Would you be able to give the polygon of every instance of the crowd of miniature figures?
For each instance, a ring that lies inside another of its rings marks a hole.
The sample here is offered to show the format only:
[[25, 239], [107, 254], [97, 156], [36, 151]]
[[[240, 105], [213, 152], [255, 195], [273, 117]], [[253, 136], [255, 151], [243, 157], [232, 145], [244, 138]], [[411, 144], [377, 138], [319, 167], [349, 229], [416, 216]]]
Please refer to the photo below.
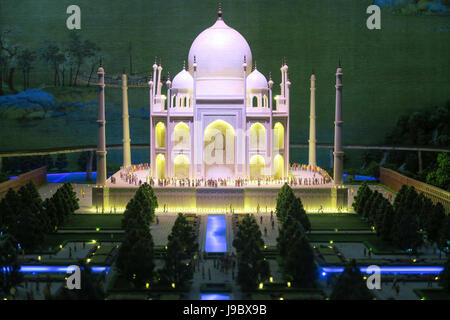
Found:
[[[223, 187], [230, 186], [241, 187], [245, 186], [283, 184], [287, 183], [292, 186], [311, 185], [322, 185], [332, 182], [328, 172], [316, 166], [299, 165], [295, 163], [291, 167], [291, 172], [297, 172], [302, 171], [312, 173], [313, 177], [295, 177], [297, 176], [282, 178], [267, 177], [253, 178], [219, 178], [213, 179], [197, 178], [193, 179], [189, 178], [168, 178], [158, 179], [154, 178], [149, 175], [145, 177], [140, 176], [135, 172], [142, 171], [149, 171], [149, 165], [146, 163], [125, 168], [121, 167], [120, 173], [120, 179], [128, 184], [138, 186], [145, 182], [153, 186], [164, 187], [168, 186], [177, 187]], [[116, 179], [114, 176], [110, 178], [112, 184], [116, 184]]]

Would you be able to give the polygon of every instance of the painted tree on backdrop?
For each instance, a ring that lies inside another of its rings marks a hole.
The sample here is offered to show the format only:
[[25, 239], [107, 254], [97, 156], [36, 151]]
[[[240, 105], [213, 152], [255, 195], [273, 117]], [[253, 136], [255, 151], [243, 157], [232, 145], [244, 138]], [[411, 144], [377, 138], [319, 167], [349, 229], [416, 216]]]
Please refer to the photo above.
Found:
[[233, 241], [233, 246], [236, 248], [238, 261], [238, 274], [237, 281], [245, 291], [256, 289], [258, 283], [264, 282], [269, 276], [270, 269], [266, 260], [264, 259], [263, 250], [264, 243], [261, 232], [255, 218], [251, 215], [246, 215], [239, 225], [238, 231]]
[[352, 260], [345, 268], [343, 272], [338, 279], [334, 287], [330, 297], [331, 300], [369, 300], [373, 299], [373, 297], [367, 286], [359, 269], [356, 264], [356, 260]]

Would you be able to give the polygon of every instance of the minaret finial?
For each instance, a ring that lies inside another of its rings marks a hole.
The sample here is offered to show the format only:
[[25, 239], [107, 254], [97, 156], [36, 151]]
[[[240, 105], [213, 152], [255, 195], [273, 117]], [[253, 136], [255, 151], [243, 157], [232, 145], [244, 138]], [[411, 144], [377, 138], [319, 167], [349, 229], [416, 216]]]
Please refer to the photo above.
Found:
[[194, 54], [194, 63], [196, 63], [196, 56]]
[[269, 80], [272, 80], [272, 72], [269, 72]]
[[154, 63], [156, 66], [157, 62], [157, 56], [155, 56], [155, 61]]
[[338, 67], [341, 68], [341, 58], [339, 58], [339, 62]]
[[170, 81], [170, 72], [168, 72], [168, 76], [166, 77], [168, 77], [168, 81]]
[[314, 68], [312, 68], [312, 74], [315, 74]]
[[253, 69], [256, 70], [257, 68], [257, 64], [255, 59]]
[[184, 59], [183, 66], [183, 70], [186, 70], [186, 62]]
[[100, 57], [99, 66], [102, 67], [103, 67], [103, 56]]
[[222, 3], [219, 2], [218, 7], [218, 19], [221, 20], [222, 20], [222, 13], [223, 15], [222, 8]]
[[161, 66], [161, 57], [159, 60], [159, 66]]

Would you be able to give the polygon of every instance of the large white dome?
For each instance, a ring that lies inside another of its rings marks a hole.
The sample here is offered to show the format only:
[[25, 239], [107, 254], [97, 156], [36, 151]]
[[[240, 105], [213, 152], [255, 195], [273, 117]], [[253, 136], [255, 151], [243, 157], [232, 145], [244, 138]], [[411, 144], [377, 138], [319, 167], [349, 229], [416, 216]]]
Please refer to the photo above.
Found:
[[189, 60], [190, 72], [193, 73], [194, 55], [196, 59], [197, 67], [198, 95], [238, 95], [243, 94], [243, 82], [244, 78], [243, 69], [244, 57], [245, 55], [247, 66], [247, 70], [251, 70], [252, 56], [250, 48], [244, 37], [234, 29], [225, 24], [220, 15], [215, 24], [198, 35], [192, 44], [189, 53]]

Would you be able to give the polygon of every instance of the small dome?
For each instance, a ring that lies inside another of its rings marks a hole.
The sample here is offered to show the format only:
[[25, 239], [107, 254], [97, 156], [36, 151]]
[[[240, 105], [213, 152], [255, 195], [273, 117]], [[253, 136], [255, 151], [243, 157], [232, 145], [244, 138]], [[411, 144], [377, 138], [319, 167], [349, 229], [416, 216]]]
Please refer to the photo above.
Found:
[[255, 89], [261, 90], [262, 89], [268, 89], [268, 84], [267, 80], [264, 75], [255, 68], [253, 72], [250, 73], [247, 77], [247, 88], [248, 90]]
[[184, 69], [182, 71], [177, 74], [174, 78], [172, 82], [172, 89], [187, 89], [192, 90], [193, 88], [193, 78], [189, 72]]

